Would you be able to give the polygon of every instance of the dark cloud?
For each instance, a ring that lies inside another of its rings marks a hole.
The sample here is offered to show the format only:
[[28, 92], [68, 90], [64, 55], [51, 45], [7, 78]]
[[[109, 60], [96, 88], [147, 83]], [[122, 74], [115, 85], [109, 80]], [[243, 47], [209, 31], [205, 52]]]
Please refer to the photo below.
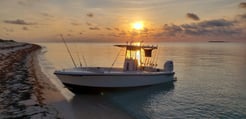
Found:
[[240, 9], [241, 8], [245, 8], [246, 10], [246, 2], [243, 2], [239, 4]]
[[245, 14], [241, 14], [237, 16], [241, 19], [239, 20], [246, 20], [246, 13]]
[[116, 27], [114, 29], [117, 31], [121, 30], [120, 29]]
[[135, 31], [130, 32], [129, 30], [129, 34], [132, 36], [136, 36], [140, 34], [139, 33]]
[[104, 28], [109, 31], [113, 30], [109, 27]]
[[167, 33], [167, 35], [174, 36], [178, 33], [182, 32], [182, 28], [180, 26], [172, 24], [172, 25], [165, 24], [163, 27], [165, 33]]
[[87, 13], [86, 16], [91, 18], [95, 16], [94, 15], [93, 13]]
[[79, 26], [81, 24], [74, 22], [70, 23], [75, 26]]
[[144, 28], [141, 33], [142, 34], [146, 36], [148, 36], [150, 33], [150, 29], [146, 28]]
[[17, 3], [22, 6], [26, 6], [24, 7], [28, 6], [31, 6], [36, 3], [40, 1], [41, 0], [19, 0]]
[[113, 33], [107, 35], [110, 35], [108, 36], [116, 37], [120, 37], [120, 35]]
[[122, 31], [118, 34], [121, 36], [126, 36], [128, 34], [124, 31]]
[[89, 27], [90, 30], [100, 30], [100, 28], [98, 27]]
[[224, 27], [233, 26], [234, 25], [234, 21], [230, 21], [223, 19], [218, 19], [214, 20], [211, 20], [205, 21], [198, 23], [198, 26], [205, 27]]
[[27, 6], [29, 4], [25, 3], [27, 2], [21, 1], [16, 2], [20, 5]]
[[55, 17], [47, 13], [39, 13], [43, 16], [48, 17]]
[[196, 14], [192, 13], [187, 13], [186, 16], [187, 18], [197, 21], [201, 20], [200, 19]]
[[92, 26], [92, 23], [88, 22], [86, 22], [87, 27], [88, 26]]
[[28, 27], [24, 27], [26, 26], [22, 27], [22, 30], [26, 30], [24, 31], [29, 30]]
[[8, 28], [4, 27], [3, 29], [7, 32], [13, 32], [15, 31], [11, 28]]
[[176, 25], [172, 24], [172, 25], [165, 24], [163, 27], [163, 32], [157, 35], [158, 36], [164, 35], [171, 36], [176, 36], [181, 34], [192, 35], [230, 35], [237, 34], [241, 33], [242, 29], [237, 28], [235, 24], [235, 21], [231, 21], [223, 19], [216, 19], [218, 20], [213, 20], [203, 21], [198, 23], [184, 24], [180, 25]]
[[23, 25], [34, 25], [38, 23], [29, 22], [23, 21], [25, 20], [18, 19], [16, 20], [5, 20], [2, 22], [10, 24]]
[[143, 32], [146, 33], [150, 32], [149, 31], [149, 29], [148, 28], [144, 28]]

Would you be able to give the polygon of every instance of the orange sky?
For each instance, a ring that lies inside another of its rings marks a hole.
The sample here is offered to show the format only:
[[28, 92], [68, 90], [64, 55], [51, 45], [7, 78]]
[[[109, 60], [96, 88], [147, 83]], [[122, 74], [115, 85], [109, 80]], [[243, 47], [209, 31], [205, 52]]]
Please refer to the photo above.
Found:
[[[0, 14], [0, 38], [5, 39], [12, 39], [20, 41], [29, 41], [33, 42], [46, 41], [60, 41], [59, 34], [63, 34], [66, 39], [70, 39], [74, 41], [99, 42], [121, 42], [141, 40], [144, 41], [187, 41], [222, 40], [238, 41], [246, 39], [246, 2], [242, 0], [208, 0], [204, 1], [190, 0], [141, 0], [143, 1], [135, 0], [75, 0], [71, 1], [67, 0], [1, 0], [0, 5], [1, 9]], [[140, 20], [145, 28], [137, 30], [132, 27], [132, 24]]]

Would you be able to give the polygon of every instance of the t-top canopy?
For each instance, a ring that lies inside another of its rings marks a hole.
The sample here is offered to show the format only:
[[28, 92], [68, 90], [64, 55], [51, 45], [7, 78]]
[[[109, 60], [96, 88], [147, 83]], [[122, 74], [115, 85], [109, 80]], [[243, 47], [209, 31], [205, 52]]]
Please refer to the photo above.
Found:
[[134, 45], [113, 45], [119, 47], [124, 47], [128, 50], [138, 50], [142, 49], [146, 50], [146, 49], [150, 50], [157, 49], [157, 46], [153, 46], [152, 44], [152, 46], [146, 45], [140, 45], [142, 46]]
[[152, 57], [152, 50], [154, 49], [144, 49], [145, 57]]

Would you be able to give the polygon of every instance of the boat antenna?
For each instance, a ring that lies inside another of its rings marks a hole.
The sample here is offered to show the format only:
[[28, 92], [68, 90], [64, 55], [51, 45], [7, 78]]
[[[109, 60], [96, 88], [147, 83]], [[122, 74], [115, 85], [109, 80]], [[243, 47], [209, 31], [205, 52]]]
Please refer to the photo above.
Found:
[[69, 48], [65, 40], [66, 39], [64, 39], [62, 34], [60, 34], [61, 38], [63, 41], [68, 52], [73, 63], [75, 67], [76, 68], [77, 68], [76, 64], [73, 58]]

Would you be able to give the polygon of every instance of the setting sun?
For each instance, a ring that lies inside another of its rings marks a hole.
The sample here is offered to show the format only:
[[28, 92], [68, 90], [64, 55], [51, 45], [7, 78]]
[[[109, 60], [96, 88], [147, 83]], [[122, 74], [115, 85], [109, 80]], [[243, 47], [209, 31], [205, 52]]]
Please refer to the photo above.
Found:
[[144, 26], [143, 22], [136, 22], [134, 23], [133, 24], [133, 28], [137, 30], [142, 30]]

